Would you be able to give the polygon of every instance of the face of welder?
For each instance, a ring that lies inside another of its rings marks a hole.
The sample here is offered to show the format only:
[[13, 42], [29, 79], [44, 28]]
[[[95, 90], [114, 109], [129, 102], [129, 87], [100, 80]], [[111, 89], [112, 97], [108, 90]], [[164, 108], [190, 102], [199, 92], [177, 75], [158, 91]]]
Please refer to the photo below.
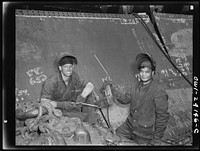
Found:
[[74, 68], [74, 65], [72, 64], [65, 64], [61, 66], [59, 66], [60, 71], [62, 72], [64, 76], [68, 77], [71, 76]]
[[140, 80], [143, 82], [149, 82], [147, 81], [151, 80], [152, 76], [153, 76], [153, 72], [151, 68], [149, 67], [142, 67], [141, 69], [140, 67], [139, 76]]

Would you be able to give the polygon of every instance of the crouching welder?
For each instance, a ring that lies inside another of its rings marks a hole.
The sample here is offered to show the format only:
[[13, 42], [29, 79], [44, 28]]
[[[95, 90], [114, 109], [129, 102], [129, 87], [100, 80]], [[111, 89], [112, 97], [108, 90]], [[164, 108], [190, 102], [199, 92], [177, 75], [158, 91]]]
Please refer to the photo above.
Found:
[[[116, 133], [121, 139], [125, 138], [134, 141], [139, 144], [145, 144], [156, 145], [161, 143], [161, 138], [163, 137], [167, 124], [169, 118], [168, 107], [168, 96], [166, 92], [162, 88], [159, 84], [155, 82], [152, 76], [155, 72], [156, 68], [156, 64], [154, 60], [148, 55], [144, 53], [139, 53], [136, 58], [136, 62], [137, 68], [139, 72], [138, 77], [138, 83], [132, 85], [131, 87], [125, 94], [120, 92], [118, 87], [116, 85], [115, 87], [111, 85], [112, 94], [118, 102], [122, 104], [126, 104], [130, 103], [130, 113], [125, 122], [121, 126], [116, 129]], [[103, 90], [109, 84], [111, 84], [111, 81], [105, 81], [101, 89]]]
[[94, 87], [92, 83], [88, 81], [87, 85], [84, 81], [81, 81], [78, 75], [74, 70], [76, 64], [77, 65], [78, 64], [77, 59], [77, 58], [71, 55], [65, 55], [59, 60], [58, 65], [58, 72], [48, 78], [43, 84], [41, 94], [41, 101], [45, 101], [47, 100], [56, 108], [60, 109], [62, 112], [64, 116], [75, 117], [79, 117], [82, 121], [87, 122], [89, 121], [94, 114], [91, 114], [91, 110], [87, 108], [84, 113], [84, 110], [82, 106], [82, 105], [77, 103], [83, 102], [92, 103], [93, 99], [91, 99], [90, 95]]

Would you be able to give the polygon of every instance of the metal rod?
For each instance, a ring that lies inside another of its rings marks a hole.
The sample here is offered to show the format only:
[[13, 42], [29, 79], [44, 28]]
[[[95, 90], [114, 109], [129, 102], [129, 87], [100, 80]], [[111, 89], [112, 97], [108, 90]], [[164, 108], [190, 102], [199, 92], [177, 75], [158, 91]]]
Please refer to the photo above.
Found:
[[108, 76], [109, 76], [108, 72], [106, 70], [96, 55], [94, 53], [94, 56], [100, 65], [103, 69], [107, 75]]

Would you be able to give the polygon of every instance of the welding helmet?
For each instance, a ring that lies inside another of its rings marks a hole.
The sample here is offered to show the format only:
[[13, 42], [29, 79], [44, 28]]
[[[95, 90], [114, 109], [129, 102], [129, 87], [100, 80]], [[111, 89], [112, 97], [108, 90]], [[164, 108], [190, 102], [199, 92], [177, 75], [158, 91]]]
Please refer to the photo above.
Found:
[[141, 53], [137, 55], [135, 60], [138, 71], [139, 70], [144, 67], [148, 67], [152, 69], [152, 71], [154, 71], [155, 73], [156, 69], [156, 63], [153, 59], [152, 57], [145, 53]]

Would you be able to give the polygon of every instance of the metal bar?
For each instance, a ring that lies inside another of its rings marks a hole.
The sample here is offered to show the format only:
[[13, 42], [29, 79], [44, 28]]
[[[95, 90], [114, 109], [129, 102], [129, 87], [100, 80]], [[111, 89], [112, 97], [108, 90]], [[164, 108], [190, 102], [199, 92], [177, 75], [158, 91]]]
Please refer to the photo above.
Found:
[[[34, 10], [30, 10], [16, 9], [15, 14], [16, 16], [23, 17], [33, 17], [56, 18], [65, 18], [82, 19], [106, 19], [117, 20], [121, 21], [123, 19], [127, 19], [125, 20], [131, 19], [135, 19], [135, 17], [134, 17], [129, 14], [114, 14], [96, 13], [88, 13], [70, 12], [66, 12], [52, 11]], [[144, 14], [139, 14], [144, 20], [149, 21], [150, 19], [148, 15]]]

